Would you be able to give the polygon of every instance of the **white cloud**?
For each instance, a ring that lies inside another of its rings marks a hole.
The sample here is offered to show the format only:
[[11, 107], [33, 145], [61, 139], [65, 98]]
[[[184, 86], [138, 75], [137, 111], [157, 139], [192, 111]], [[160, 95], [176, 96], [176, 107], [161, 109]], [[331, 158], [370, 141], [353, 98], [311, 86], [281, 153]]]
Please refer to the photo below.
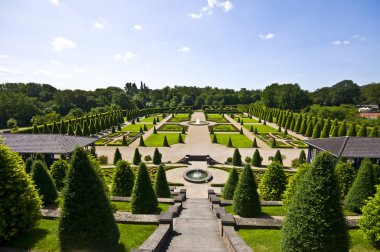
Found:
[[0, 74], [18, 74], [22, 73], [22, 71], [18, 69], [15, 69], [6, 67], [0, 66]]
[[73, 67], [73, 70], [76, 72], [83, 72], [86, 70], [81, 68], [75, 67]]
[[305, 75], [301, 73], [297, 73], [296, 76], [299, 77], [301, 77]]
[[230, 11], [233, 7], [232, 3], [230, 1], [227, 1], [220, 3], [220, 7], [224, 9], [225, 13], [226, 12]]
[[127, 51], [124, 55], [119, 54], [115, 54], [113, 58], [116, 60], [121, 60], [126, 61], [136, 58], [140, 57], [135, 53]]
[[52, 75], [53, 73], [49, 71], [43, 70], [38, 70], [33, 73], [36, 75]]
[[133, 30], [139, 31], [144, 29], [144, 26], [140, 24], [136, 24], [136, 26], [135, 24], [133, 28], [135, 29]]
[[50, 63], [53, 64], [60, 64], [63, 62], [56, 60], [51, 60]]
[[336, 40], [337, 41], [333, 41], [332, 44], [337, 46], [344, 45], [349, 45], [350, 43], [350, 41], [344, 40], [346, 41], [342, 41]]
[[214, 9], [218, 8], [222, 9], [226, 12], [228, 12], [234, 7], [232, 3], [233, 2], [227, 1], [211, 0], [207, 0], [207, 5], [201, 8], [199, 13], [197, 13], [189, 12], [187, 16], [194, 19], [199, 19], [203, 17], [204, 15], [205, 14], [210, 15], [212, 14]]
[[364, 41], [367, 39], [363, 36], [361, 35], [353, 35], [352, 38], [357, 40]]
[[271, 33], [269, 33], [265, 35], [260, 34], [262, 35], [259, 35], [259, 37], [266, 40], [270, 40], [274, 38], [275, 34]]
[[190, 47], [186, 46], [182, 47], [177, 50], [180, 52], [186, 53], [190, 51], [192, 49]]
[[53, 78], [62, 79], [73, 79], [74, 77], [73, 75], [67, 74], [53, 74], [52, 76]]
[[8, 58], [10, 57], [6, 54], [0, 54], [0, 58]]
[[55, 5], [58, 5], [59, 4], [59, 0], [48, 0]]
[[188, 17], [195, 19], [201, 19], [203, 16], [203, 14], [201, 13], [198, 14], [194, 13], [188, 13]]
[[105, 23], [106, 23], [104, 19], [101, 19], [99, 20], [94, 23], [94, 27], [100, 29], [104, 28], [105, 27]]
[[58, 36], [60, 37], [55, 37], [51, 44], [53, 46], [54, 50], [58, 51], [62, 51], [64, 49], [75, 48], [77, 46], [76, 43], [66, 38], [62, 37]]

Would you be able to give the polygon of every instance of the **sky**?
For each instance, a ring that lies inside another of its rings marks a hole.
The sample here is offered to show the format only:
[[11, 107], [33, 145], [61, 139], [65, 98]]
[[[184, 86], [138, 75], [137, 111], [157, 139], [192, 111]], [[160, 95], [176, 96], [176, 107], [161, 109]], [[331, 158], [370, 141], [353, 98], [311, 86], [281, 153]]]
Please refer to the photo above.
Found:
[[90, 90], [112, 86], [124, 87], [126, 82], [144, 82], [153, 89], [177, 85], [242, 89], [262, 89], [273, 83], [297, 83], [304, 89], [311, 91], [324, 86], [330, 86], [344, 79], [350, 79], [360, 85], [380, 81], [380, 0], [320, 0], [316, 1], [294, 0], [110, 0], [0, 0], [0, 82], [33, 82], [50, 84], [60, 89], [81, 89]]

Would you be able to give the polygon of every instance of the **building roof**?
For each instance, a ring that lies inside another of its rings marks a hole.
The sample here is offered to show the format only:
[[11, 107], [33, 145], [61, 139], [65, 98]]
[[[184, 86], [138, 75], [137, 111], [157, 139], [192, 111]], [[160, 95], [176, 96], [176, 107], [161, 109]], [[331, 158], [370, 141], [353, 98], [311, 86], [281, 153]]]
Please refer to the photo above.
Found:
[[57, 134], [0, 134], [0, 139], [3, 139], [3, 143], [9, 147], [14, 151], [19, 153], [32, 154], [30, 153], [56, 154], [71, 153], [78, 146], [84, 147], [90, 145], [97, 140], [97, 138], [85, 137], [80, 137], [63, 135]]
[[306, 140], [305, 141], [307, 144], [318, 149], [327, 151], [331, 152], [334, 156], [339, 157], [339, 156], [349, 158], [380, 158], [380, 138], [362, 137], [335, 137], [333, 138], [326, 138]]

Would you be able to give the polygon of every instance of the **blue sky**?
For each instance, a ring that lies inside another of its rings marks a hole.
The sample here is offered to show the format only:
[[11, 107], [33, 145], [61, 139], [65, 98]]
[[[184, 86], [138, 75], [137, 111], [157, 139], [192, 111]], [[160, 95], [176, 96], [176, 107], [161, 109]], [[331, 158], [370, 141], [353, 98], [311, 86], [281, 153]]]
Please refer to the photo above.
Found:
[[143, 81], [151, 88], [179, 85], [214, 86], [222, 88], [234, 88], [261, 89], [272, 83], [298, 83], [303, 88], [311, 91], [323, 86], [330, 86], [344, 79], [351, 79], [360, 85], [380, 81], [380, 0], [321, 0], [315, 1], [293, 0], [229, 0], [111, 0], [107, 1], [83, 0], [0, 0], [0, 82], [29, 82], [48, 83], [60, 89], [81, 89], [92, 90], [99, 87], [116, 86], [123, 87], [125, 83]]

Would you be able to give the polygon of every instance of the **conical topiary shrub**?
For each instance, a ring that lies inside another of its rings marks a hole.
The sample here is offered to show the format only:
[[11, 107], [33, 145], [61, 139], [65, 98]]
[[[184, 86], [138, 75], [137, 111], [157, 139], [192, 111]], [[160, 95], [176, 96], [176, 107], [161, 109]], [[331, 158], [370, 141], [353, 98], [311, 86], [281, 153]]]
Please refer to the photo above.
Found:
[[162, 198], [170, 198], [170, 191], [166, 176], [165, 170], [163, 165], [161, 164], [158, 168], [154, 187], [155, 191], [157, 197]]
[[291, 177], [290, 178], [285, 190], [282, 196], [282, 202], [284, 207], [287, 208], [289, 205], [293, 197], [302, 181], [303, 178], [309, 168], [309, 164], [305, 163], [298, 166], [296, 174], [295, 174]]
[[357, 134], [358, 137], [367, 137], [367, 127], [365, 123], [363, 123], [363, 124], [360, 128], [358, 133]]
[[233, 147], [232, 141], [230, 136], [228, 142], [227, 147]]
[[320, 123], [317, 123], [314, 128], [312, 135], [312, 138], [319, 138], [321, 134]]
[[370, 137], [379, 137], [379, 131], [377, 126], [374, 126], [370, 134]]
[[178, 143], [184, 143], [182, 136], [182, 135], [180, 132], [178, 135]]
[[275, 138], [272, 138], [271, 146], [272, 148], [276, 148], [277, 147], [277, 143]]
[[123, 134], [122, 140], [122, 144], [123, 146], [127, 146], [128, 144], [128, 143], [125, 136]]
[[113, 164], [116, 165], [119, 160], [122, 160], [122, 156], [119, 150], [119, 148], [116, 148], [114, 155]]
[[228, 179], [223, 189], [223, 198], [227, 200], [232, 200], [234, 195], [235, 190], [238, 183], [239, 178], [238, 173], [236, 168], [233, 168], [230, 172]]
[[282, 166], [283, 164], [283, 160], [280, 150], [277, 150], [274, 157], [273, 157], [272, 161], [275, 162], [279, 162]]
[[113, 178], [112, 187], [112, 195], [116, 196], [129, 197], [131, 196], [133, 188], [135, 176], [130, 166], [126, 161], [121, 160], [117, 162], [116, 166], [116, 170]]
[[241, 166], [242, 164], [241, 155], [238, 149], [236, 147], [233, 154], [232, 163], [232, 165], [237, 166]]
[[357, 136], [356, 127], [355, 123], [352, 123], [348, 130], [347, 135], [348, 136], [352, 137], [356, 137]]
[[334, 171], [334, 161], [331, 154], [327, 152], [321, 152], [315, 159], [310, 168], [304, 176], [288, 208], [288, 212], [282, 228], [281, 246], [283, 251], [349, 251], [349, 237], [341, 207], [338, 187]]
[[307, 127], [305, 135], [307, 137], [312, 137], [313, 129], [313, 123], [314, 122], [310, 121]]
[[338, 126], [333, 126], [332, 129], [331, 133], [331, 137], [338, 137], [339, 136], [338, 131]]
[[165, 134], [163, 141], [163, 146], [165, 147], [169, 147], [170, 146], [167, 139], [166, 135]]
[[256, 137], [255, 137], [253, 141], [252, 146], [254, 148], [258, 148]]
[[335, 169], [335, 174], [337, 178], [338, 186], [339, 184], [340, 194], [341, 198], [344, 199], [352, 185], [355, 179], [356, 174], [355, 170], [352, 165], [352, 164], [345, 162], [340, 161], [336, 164]]
[[157, 134], [157, 131], [155, 125], [153, 128], [153, 134]]
[[367, 199], [375, 193], [374, 175], [372, 163], [368, 159], [364, 159], [362, 162], [357, 175], [345, 199], [344, 206], [348, 209], [355, 212], [361, 213], [361, 209]]
[[212, 134], [214, 134], [213, 126], [211, 126], [210, 129], [209, 133]]
[[71, 160], [71, 166], [67, 175], [67, 183], [63, 197], [63, 206], [58, 229], [58, 234], [61, 251], [116, 251], [118, 247], [119, 233], [111, 208], [110, 201], [105, 192], [105, 186], [89, 157], [84, 149], [77, 147], [74, 151]]
[[239, 133], [241, 135], [243, 135], [243, 133], [244, 135], [243, 130], [241, 126]]
[[218, 143], [218, 142], [216, 134], [214, 134], [213, 137], [212, 143]]
[[380, 184], [377, 188], [377, 191], [374, 197], [370, 197], [365, 205], [362, 209], [363, 214], [359, 222], [359, 226], [361, 230], [374, 247], [380, 248]]
[[254, 175], [249, 164], [246, 164], [240, 177], [237, 187], [236, 187], [233, 199], [233, 204], [234, 212], [242, 217], [248, 217], [246, 218], [256, 217], [260, 215], [261, 209], [259, 196], [257, 191], [257, 187]]
[[155, 148], [155, 150], [153, 156], [153, 164], [157, 165], [161, 164], [161, 154], [158, 149], [159, 148]]
[[346, 136], [347, 134], [347, 126], [345, 121], [343, 121], [340, 126], [338, 132], [338, 136]]
[[143, 131], [144, 129], [144, 131], [148, 131], [148, 129], [145, 123], [144, 125]]
[[277, 162], [274, 162], [268, 166], [266, 171], [263, 176], [259, 185], [259, 188], [260, 194], [264, 200], [275, 201], [280, 201], [282, 195], [286, 188], [286, 186], [287, 180], [284, 172], [284, 168], [281, 164]]
[[133, 160], [133, 164], [135, 165], [139, 165], [141, 162], [141, 155], [138, 149], [139, 148], [136, 148], [134, 153]]
[[252, 158], [251, 163], [254, 167], [261, 167], [263, 158], [261, 156], [258, 149], [256, 149], [254, 153]]
[[143, 146], [141, 147], [145, 146], [144, 140], [142, 136], [141, 137], [140, 135], [139, 146]]
[[8, 241], [14, 238], [38, 225], [38, 223], [41, 217], [41, 205], [42, 203], [37, 191], [29, 175], [25, 172], [21, 157], [17, 153], [13, 152], [0, 141], [0, 206], [0, 241]]
[[62, 159], [58, 159], [60, 160], [55, 161], [50, 168], [51, 168], [51, 175], [53, 179], [57, 190], [60, 191], [64, 188], [64, 181], [66, 177], [67, 172], [69, 168], [69, 165], [67, 161]]
[[35, 123], [33, 126], [33, 129], [32, 134], [40, 134], [40, 132], [38, 127]]
[[156, 212], [158, 204], [157, 198], [152, 186], [147, 169], [145, 163], [140, 163], [136, 179], [135, 181], [131, 199], [132, 211], [133, 214], [151, 214]]
[[39, 160], [37, 160], [33, 163], [32, 170], [32, 175], [31, 177], [35, 184], [39, 194], [45, 206], [56, 201], [58, 197], [58, 194], [52, 178], [47, 168], [45, 163]]
[[301, 164], [306, 163], [306, 155], [304, 150], [301, 150], [298, 160], [298, 164]]
[[249, 131], [252, 132], [254, 131], [253, 128], [252, 124]]

